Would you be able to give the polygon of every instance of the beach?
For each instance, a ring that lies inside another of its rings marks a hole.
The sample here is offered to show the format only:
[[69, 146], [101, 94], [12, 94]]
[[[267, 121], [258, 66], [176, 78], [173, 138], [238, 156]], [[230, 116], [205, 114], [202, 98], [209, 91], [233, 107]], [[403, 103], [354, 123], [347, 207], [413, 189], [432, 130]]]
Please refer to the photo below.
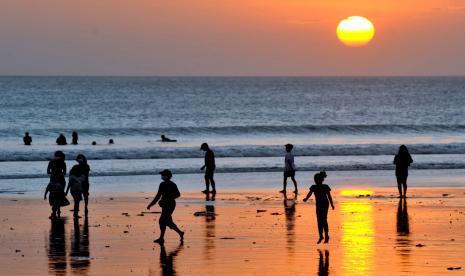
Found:
[[345, 186], [335, 185], [332, 190], [336, 209], [329, 211], [330, 242], [317, 245], [317, 232], [314, 202], [302, 203], [307, 190], [303, 185], [293, 208], [285, 208], [283, 196], [276, 191], [262, 189], [239, 191], [228, 190], [218, 194], [214, 201], [206, 201], [205, 196], [198, 192], [183, 192], [174, 215], [175, 222], [186, 232], [184, 245], [180, 245], [177, 235], [168, 229], [164, 249], [152, 241], [159, 236], [158, 221], [160, 208], [156, 206], [147, 212], [146, 207], [155, 192], [97, 192], [92, 194], [88, 219], [81, 218], [77, 224], [73, 223], [71, 206], [64, 207], [62, 219], [52, 223], [48, 218], [50, 209], [39, 193], [3, 194], [0, 198], [0, 218], [2, 222], [0, 232], [1, 275], [41, 275], [45, 274], [66, 275], [159, 275], [165, 274], [192, 275], [302, 275], [327, 273], [333, 275], [435, 275], [449, 273], [456, 275], [464, 273], [465, 245], [465, 188], [447, 186], [448, 178], [442, 178], [440, 187], [410, 187], [405, 204], [397, 198], [396, 187], [372, 187], [352, 185]]

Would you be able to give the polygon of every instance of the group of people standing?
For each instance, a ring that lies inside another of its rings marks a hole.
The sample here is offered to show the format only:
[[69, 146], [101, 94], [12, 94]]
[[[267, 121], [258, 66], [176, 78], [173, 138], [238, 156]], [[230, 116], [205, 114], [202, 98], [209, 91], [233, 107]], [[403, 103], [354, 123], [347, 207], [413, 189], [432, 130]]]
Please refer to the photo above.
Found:
[[55, 151], [54, 158], [49, 163], [47, 169], [47, 174], [50, 175], [50, 180], [44, 194], [44, 200], [48, 197], [52, 212], [50, 218], [53, 219], [61, 216], [61, 208], [70, 204], [66, 197], [66, 196], [70, 191], [74, 201], [74, 218], [76, 219], [80, 218], [79, 213], [79, 209], [80, 201], [84, 200], [85, 206], [85, 214], [87, 217], [88, 211], [89, 187], [89, 179], [90, 167], [87, 162], [87, 158], [82, 154], [77, 155], [76, 160], [78, 164], [73, 166], [69, 174], [68, 185], [66, 185], [66, 180], [65, 178], [67, 171], [65, 160], [66, 159], [65, 154], [61, 151]]

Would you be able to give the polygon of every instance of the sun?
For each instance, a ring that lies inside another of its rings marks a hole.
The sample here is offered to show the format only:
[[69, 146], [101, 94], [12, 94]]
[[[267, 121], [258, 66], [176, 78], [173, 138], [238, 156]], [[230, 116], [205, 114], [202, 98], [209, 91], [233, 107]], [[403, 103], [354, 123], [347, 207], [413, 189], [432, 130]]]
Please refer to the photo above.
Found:
[[367, 44], [373, 39], [375, 32], [374, 26], [367, 18], [359, 16], [350, 16], [339, 23], [337, 27], [337, 35], [340, 41], [344, 44], [348, 46], [354, 47], [358, 47], [363, 46]]

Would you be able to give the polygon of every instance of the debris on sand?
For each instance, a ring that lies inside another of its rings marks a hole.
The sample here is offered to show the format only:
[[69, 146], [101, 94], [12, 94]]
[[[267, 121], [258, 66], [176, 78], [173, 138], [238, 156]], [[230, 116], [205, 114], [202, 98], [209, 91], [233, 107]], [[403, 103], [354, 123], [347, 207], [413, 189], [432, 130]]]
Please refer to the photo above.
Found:
[[426, 246], [426, 245], [420, 243], [415, 245], [417, 246], [415, 247], [422, 247]]
[[212, 212], [198, 211], [200, 212], [196, 212], [195, 211], [194, 216], [216, 216], [217, 214], [213, 212]]
[[448, 267], [447, 270], [459, 270], [462, 268], [460, 267]]
[[109, 200], [114, 200], [114, 198], [112, 197], [110, 197]]
[[443, 197], [445, 197], [449, 196], [449, 194], [442, 194]]
[[122, 215], [130, 217], [128, 216], [130, 216], [129, 213], [125, 212], [123, 212]]
[[227, 240], [236, 239], [233, 237], [222, 237], [219, 239]]
[[271, 215], [280, 215], [280, 213], [276, 212], [272, 213], [269, 214]]
[[141, 214], [159, 214], [162, 212], [158, 211], [142, 211]]
[[267, 212], [267, 210], [257, 209], [256, 212], [258, 213], [263, 212]]

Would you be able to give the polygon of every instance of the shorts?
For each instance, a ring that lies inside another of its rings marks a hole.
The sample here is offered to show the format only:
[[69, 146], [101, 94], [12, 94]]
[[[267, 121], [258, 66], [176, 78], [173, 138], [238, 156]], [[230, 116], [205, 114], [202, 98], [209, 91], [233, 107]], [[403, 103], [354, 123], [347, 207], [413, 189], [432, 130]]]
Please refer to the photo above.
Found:
[[214, 169], [207, 169], [205, 172], [205, 178], [212, 179], [214, 176]]
[[291, 170], [293, 171], [284, 171], [284, 177], [295, 177], [295, 170]]

